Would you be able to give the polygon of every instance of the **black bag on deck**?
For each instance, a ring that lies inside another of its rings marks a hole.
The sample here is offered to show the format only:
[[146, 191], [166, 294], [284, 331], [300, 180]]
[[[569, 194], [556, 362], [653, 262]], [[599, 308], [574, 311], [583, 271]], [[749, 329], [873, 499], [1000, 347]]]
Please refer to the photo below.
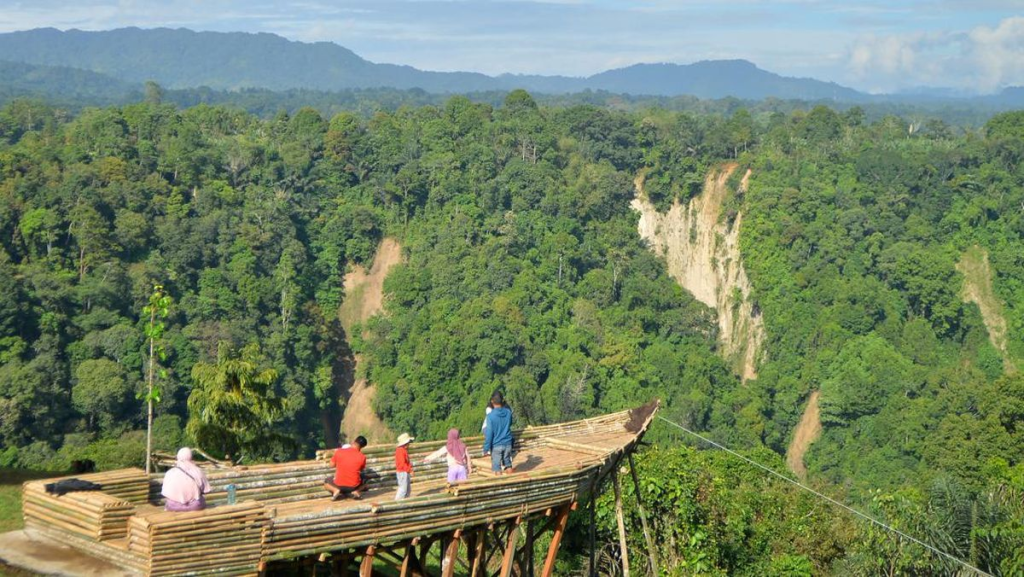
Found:
[[46, 492], [60, 496], [73, 491], [97, 491], [102, 489], [102, 485], [87, 481], [75, 478], [71, 478], [52, 483], [48, 483], [44, 485]]

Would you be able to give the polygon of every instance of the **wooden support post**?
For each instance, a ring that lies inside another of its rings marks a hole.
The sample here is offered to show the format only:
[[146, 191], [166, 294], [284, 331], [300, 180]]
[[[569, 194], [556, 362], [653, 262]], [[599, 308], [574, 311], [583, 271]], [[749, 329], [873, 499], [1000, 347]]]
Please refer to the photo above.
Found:
[[635, 492], [645, 540], [648, 550], [651, 574], [656, 577], [660, 574], [657, 559], [656, 552], [649, 528], [645, 511], [643, 507], [641, 489], [638, 479], [635, 462], [631, 452], [628, 456], [631, 474], [634, 485]]
[[426, 577], [426, 572], [424, 567], [420, 562], [416, 554], [416, 542], [415, 540], [406, 545], [400, 575], [402, 577]]
[[620, 482], [617, 468], [613, 475], [614, 490], [615, 496], [615, 510], [618, 527], [623, 571], [623, 577], [630, 577], [630, 571], [626, 536]]
[[516, 548], [515, 546], [518, 535], [518, 527], [522, 518], [517, 518], [509, 524], [509, 532], [504, 553], [500, 577], [510, 577], [513, 566]]
[[468, 575], [472, 571], [476, 549], [476, 545], [479, 535], [479, 531], [474, 529], [475, 530], [470, 531], [465, 538], [466, 550], [466, 569]]
[[532, 577], [534, 576], [534, 557], [535, 523], [532, 521], [528, 521], [527, 524], [526, 547], [526, 560], [525, 575]]
[[469, 577], [478, 577], [486, 571], [487, 561], [487, 547], [486, 543], [487, 539], [487, 528], [481, 528], [477, 533], [471, 555], [470, 570]]
[[597, 577], [596, 558], [596, 510], [597, 488], [598, 478], [595, 476], [591, 489], [589, 529], [589, 577]]
[[457, 530], [451, 537], [447, 546], [444, 550], [444, 554], [441, 563], [441, 577], [454, 577], [456, 568], [461, 538], [461, 530]]
[[566, 505], [559, 513], [555, 524], [551, 542], [541, 577], [551, 577], [553, 573], [555, 562], [560, 545], [560, 542], [563, 537], [569, 514], [573, 505]]
[[525, 543], [519, 552], [517, 562], [519, 577], [527, 576], [532, 577], [533, 574], [531, 566], [533, 549], [535, 527], [535, 523], [532, 519], [528, 519], [525, 523]]
[[364, 555], [360, 567], [359, 577], [372, 577], [373, 566], [376, 549], [374, 546], [369, 546]]
[[347, 577], [349, 573], [349, 566], [351, 559], [350, 555], [347, 553], [343, 553], [339, 555], [332, 556], [331, 569], [331, 573], [332, 577]]
[[429, 538], [424, 538], [421, 542], [420, 546], [419, 561], [425, 572], [426, 571], [429, 563], [429, 559], [428, 555], [434, 541]]

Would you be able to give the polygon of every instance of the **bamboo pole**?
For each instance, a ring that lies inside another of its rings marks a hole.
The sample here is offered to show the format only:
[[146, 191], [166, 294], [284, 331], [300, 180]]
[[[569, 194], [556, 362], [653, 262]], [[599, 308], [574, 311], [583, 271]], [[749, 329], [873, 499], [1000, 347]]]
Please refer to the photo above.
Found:
[[620, 485], [618, 472], [616, 471], [613, 477], [615, 500], [615, 510], [618, 527], [619, 537], [621, 552], [621, 558], [623, 570], [623, 577], [630, 577], [630, 571], [627, 545]]
[[556, 447], [563, 448], [574, 451], [578, 451], [591, 454], [602, 455], [606, 454], [608, 451], [603, 448], [581, 443], [569, 441], [561, 438], [554, 437], [546, 440], [547, 444]]

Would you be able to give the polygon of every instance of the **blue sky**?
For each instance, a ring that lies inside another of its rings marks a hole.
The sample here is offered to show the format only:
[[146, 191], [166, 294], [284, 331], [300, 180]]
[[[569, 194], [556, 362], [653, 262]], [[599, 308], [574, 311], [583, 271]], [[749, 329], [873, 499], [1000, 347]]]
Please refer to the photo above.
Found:
[[505, 72], [580, 76], [640, 62], [692, 62], [705, 59], [746, 58], [766, 69], [786, 75], [817, 77], [873, 92], [898, 90], [919, 86], [944, 86], [987, 93], [1007, 85], [1024, 85], [1024, 0], [848, 0], [734, 0], [727, 3], [695, 0], [289, 0], [0, 0], [0, 32], [47, 26], [96, 30], [128, 26], [153, 27], [186, 27], [197, 30], [271, 32], [299, 41], [333, 41], [372, 61], [405, 64], [428, 70], [470, 70], [493, 74]]

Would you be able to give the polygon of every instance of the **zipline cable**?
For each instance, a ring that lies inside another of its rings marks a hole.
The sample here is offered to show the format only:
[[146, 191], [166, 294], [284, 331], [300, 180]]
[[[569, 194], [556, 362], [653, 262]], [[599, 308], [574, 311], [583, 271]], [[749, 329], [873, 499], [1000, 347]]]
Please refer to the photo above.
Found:
[[675, 427], [768, 473], [800, 488], [877, 526], [893, 533], [906, 540], [917, 544], [936, 554], [948, 559], [979, 575], [993, 577], [992, 575], [978, 568], [955, 556], [937, 548], [883, 522], [867, 514], [857, 510], [791, 478], [753, 460], [717, 442], [663, 417], [658, 415], [658, 419]]

